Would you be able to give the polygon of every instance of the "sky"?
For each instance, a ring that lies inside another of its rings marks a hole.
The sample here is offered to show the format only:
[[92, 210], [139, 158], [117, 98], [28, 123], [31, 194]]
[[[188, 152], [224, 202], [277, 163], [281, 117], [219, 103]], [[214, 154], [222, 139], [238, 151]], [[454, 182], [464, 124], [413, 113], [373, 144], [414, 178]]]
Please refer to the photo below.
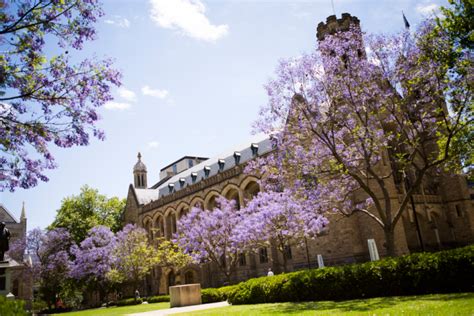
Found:
[[0, 203], [19, 219], [24, 201], [29, 230], [38, 227], [45, 228], [53, 221], [63, 198], [79, 194], [82, 186], [87, 185], [108, 196], [126, 197], [129, 184], [133, 182], [132, 170], [139, 151], [148, 170], [148, 186], [158, 182], [160, 169], [185, 155], [211, 157], [228, 150], [250, 138], [252, 133], [251, 125], [257, 119], [259, 107], [268, 101], [263, 86], [271, 77], [279, 59], [298, 56], [316, 48], [316, 25], [335, 12], [338, 17], [345, 11], [359, 18], [363, 30], [369, 33], [389, 34], [403, 30], [402, 9], [413, 28], [424, 18], [431, 16], [448, 1], [434, 0], [377, 0], [326, 0], [149, 0], [103, 0], [105, 15], [97, 24], [98, 40], [87, 43], [81, 52], [71, 52], [79, 60], [86, 56], [113, 57], [123, 76], [122, 86], [114, 90], [115, 99], [100, 110], [102, 119], [98, 124], [106, 133], [106, 141], [93, 140], [89, 146], [65, 149], [51, 148], [59, 168], [46, 172], [50, 180], [30, 189], [18, 189], [13, 193], [0, 191]]

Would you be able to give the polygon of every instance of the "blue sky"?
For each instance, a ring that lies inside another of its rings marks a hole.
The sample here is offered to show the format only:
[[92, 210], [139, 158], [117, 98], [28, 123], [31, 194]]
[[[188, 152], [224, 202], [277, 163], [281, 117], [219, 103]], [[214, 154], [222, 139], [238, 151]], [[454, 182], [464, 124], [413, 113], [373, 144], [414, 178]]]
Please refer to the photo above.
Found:
[[[24, 200], [28, 221], [28, 228], [45, 227], [51, 223], [64, 197], [79, 194], [81, 187], [86, 184], [109, 196], [126, 197], [128, 186], [133, 180], [132, 171], [139, 150], [148, 169], [148, 185], [158, 182], [159, 169], [184, 155], [213, 156], [243, 142], [251, 136], [251, 123], [257, 118], [259, 107], [267, 101], [263, 86], [271, 76], [279, 59], [296, 56], [314, 49], [316, 43], [315, 32], [317, 24], [333, 13], [331, 0], [296, 1], [276, 0], [228, 0], [153, 0], [149, 1], [127, 0], [104, 0], [105, 15], [97, 25], [99, 36], [96, 41], [88, 43], [82, 52], [76, 54], [78, 58], [92, 55], [115, 57], [117, 67], [123, 72], [123, 87], [114, 91], [115, 100], [101, 109], [102, 119], [99, 124], [106, 132], [107, 139], [102, 142], [95, 140], [89, 146], [66, 149], [52, 149], [60, 168], [46, 173], [51, 180], [32, 189], [0, 193], [0, 202], [18, 217]], [[375, 33], [392, 33], [403, 29], [402, 9], [413, 27], [425, 17], [429, 16], [448, 1], [424, 0], [373, 1], [369, 0], [333, 0], [335, 11], [338, 17], [345, 11], [360, 18], [363, 31]]]

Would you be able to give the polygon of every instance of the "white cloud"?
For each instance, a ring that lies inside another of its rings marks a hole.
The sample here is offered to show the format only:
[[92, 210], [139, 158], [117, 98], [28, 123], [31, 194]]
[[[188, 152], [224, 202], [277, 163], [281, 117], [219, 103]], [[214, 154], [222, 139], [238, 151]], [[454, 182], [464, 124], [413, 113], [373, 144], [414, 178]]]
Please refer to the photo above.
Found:
[[224, 24], [218, 25], [213, 25], [208, 19], [205, 14], [206, 9], [203, 3], [199, 0], [150, 0], [151, 6], [151, 19], [158, 25], [164, 28], [179, 30], [185, 35], [196, 39], [211, 42], [213, 42], [228, 34], [228, 25]]
[[126, 103], [110, 101], [103, 106], [107, 109], [112, 110], [125, 110], [131, 107], [132, 106], [128, 103]]
[[108, 24], [115, 25], [122, 28], [129, 28], [130, 26], [130, 21], [126, 18], [125, 18], [118, 16], [113, 16], [113, 18], [104, 20], [104, 22]]
[[148, 85], [146, 85], [142, 87], [141, 91], [143, 95], [155, 97], [160, 99], [164, 99], [168, 96], [169, 92], [167, 90], [155, 89], [150, 88]]
[[123, 87], [119, 87], [117, 91], [120, 97], [130, 102], [135, 102], [136, 100], [136, 93]]
[[420, 4], [416, 6], [416, 11], [421, 14], [424, 15], [429, 15], [437, 12], [438, 10], [439, 12], [439, 5], [432, 3], [427, 3], [423, 4]]
[[148, 148], [157, 148], [159, 146], [159, 142], [157, 141], [151, 141], [147, 144]]

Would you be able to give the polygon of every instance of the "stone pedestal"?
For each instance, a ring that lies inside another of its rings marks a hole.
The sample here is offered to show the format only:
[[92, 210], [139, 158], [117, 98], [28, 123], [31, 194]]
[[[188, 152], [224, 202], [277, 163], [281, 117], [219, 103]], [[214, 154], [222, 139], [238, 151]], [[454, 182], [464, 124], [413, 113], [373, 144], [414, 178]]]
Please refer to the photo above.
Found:
[[185, 306], [196, 305], [201, 304], [201, 288], [200, 284], [188, 284], [184, 285], [171, 286], [169, 289], [170, 297], [170, 307], [180, 307]]

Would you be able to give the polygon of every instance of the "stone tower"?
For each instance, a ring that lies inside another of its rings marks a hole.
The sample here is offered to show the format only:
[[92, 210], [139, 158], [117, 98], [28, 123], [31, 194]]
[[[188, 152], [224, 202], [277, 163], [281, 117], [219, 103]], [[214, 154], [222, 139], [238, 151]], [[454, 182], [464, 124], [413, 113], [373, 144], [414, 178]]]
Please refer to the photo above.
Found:
[[322, 41], [326, 35], [332, 35], [337, 32], [344, 31], [348, 31], [351, 25], [356, 27], [360, 29], [360, 20], [356, 17], [348, 13], [343, 13], [341, 19], [337, 19], [335, 15], [327, 16], [326, 23], [320, 22], [317, 27], [317, 37], [318, 41]]
[[146, 166], [141, 160], [141, 154], [139, 151], [138, 156], [137, 155], [138, 160], [133, 169], [134, 179], [134, 187], [140, 189], [148, 188], [147, 187], [147, 170]]

